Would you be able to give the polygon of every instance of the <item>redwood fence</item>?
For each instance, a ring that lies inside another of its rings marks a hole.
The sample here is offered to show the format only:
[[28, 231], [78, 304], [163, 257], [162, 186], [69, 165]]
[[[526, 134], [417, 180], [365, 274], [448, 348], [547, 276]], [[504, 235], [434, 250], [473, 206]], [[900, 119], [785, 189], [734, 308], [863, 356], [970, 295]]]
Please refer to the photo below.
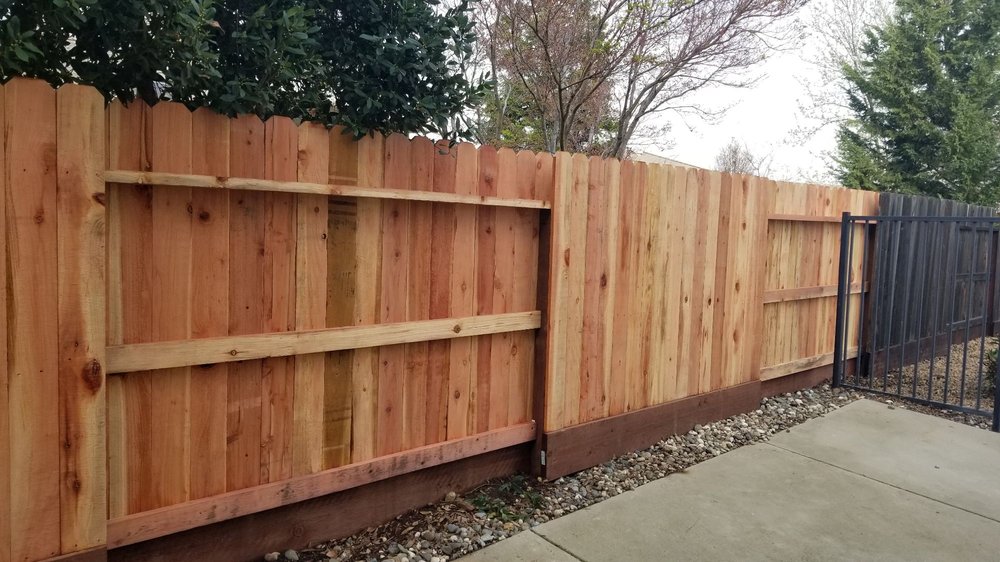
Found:
[[[339, 131], [282, 118], [226, 117], [172, 103], [109, 105], [91, 88], [17, 79], [0, 87], [2, 268], [0, 329], [6, 339], [0, 377], [0, 560], [42, 560], [68, 554], [80, 559], [170, 558], [167, 540], [226, 523], [260, 530], [265, 513], [492, 454], [534, 456], [534, 471], [552, 479], [691, 426], [753, 408], [764, 394], [807, 386], [827, 375], [833, 355], [840, 212], [877, 214], [878, 194], [659, 165], [438, 143], [422, 138], [369, 136], [357, 141]], [[258, 532], [242, 552], [254, 553], [302, 544], [366, 520], [344, 522], [328, 509], [285, 534]], [[442, 478], [391, 509], [416, 506], [457, 481]]]

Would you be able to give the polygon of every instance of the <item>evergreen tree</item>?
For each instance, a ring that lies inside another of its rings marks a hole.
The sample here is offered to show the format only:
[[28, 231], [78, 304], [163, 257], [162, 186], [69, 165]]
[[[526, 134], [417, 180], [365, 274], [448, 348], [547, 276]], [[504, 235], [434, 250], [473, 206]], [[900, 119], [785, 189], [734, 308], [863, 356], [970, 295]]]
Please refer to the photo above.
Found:
[[992, 206], [1000, 200], [1000, 0], [898, 0], [894, 16], [888, 25], [869, 31], [860, 65], [843, 68], [849, 85], [847, 94], [854, 118], [839, 128], [837, 161], [840, 182], [849, 187], [929, 195]]

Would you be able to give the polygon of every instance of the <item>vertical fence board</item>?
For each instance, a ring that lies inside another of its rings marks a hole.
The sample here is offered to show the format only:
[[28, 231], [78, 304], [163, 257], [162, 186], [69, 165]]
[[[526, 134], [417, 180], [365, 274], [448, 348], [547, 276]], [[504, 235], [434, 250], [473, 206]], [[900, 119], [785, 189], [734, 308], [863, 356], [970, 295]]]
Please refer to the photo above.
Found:
[[645, 190], [646, 164], [636, 163], [632, 168], [632, 181], [634, 193], [629, 218], [633, 231], [632, 244], [628, 250], [629, 256], [628, 266], [633, 282], [628, 308], [623, 311], [628, 319], [628, 331], [625, 376], [625, 384], [627, 388], [626, 403], [626, 410], [638, 409], [645, 406], [643, 391], [645, 387], [644, 383], [642, 357], [647, 337], [642, 323], [637, 320], [643, 315], [645, 305], [643, 276], [641, 272], [647, 249], [647, 235], [644, 229], [643, 220], [645, 213], [647, 189]]
[[[384, 323], [405, 321], [408, 313], [407, 299], [408, 291], [409, 249], [408, 244], [410, 203], [406, 201], [387, 201], [383, 203], [382, 226], [382, 247], [380, 321]], [[405, 345], [396, 345], [379, 348], [378, 394], [379, 436], [376, 454], [380, 456], [397, 452], [403, 449], [404, 406], [404, 385], [406, 370]], [[409, 139], [402, 134], [392, 134], [385, 142], [384, 184], [387, 189], [410, 189], [411, 167]]]
[[[491, 207], [479, 207], [476, 213], [476, 247], [477, 265], [475, 273], [475, 315], [488, 315], [494, 312], [494, 291], [497, 263], [496, 209]], [[493, 377], [502, 375], [492, 372], [492, 351], [493, 337], [488, 336], [475, 338], [473, 344], [476, 348], [475, 379], [475, 420], [470, 420], [473, 434], [490, 429], [491, 405], [496, 397], [492, 394], [493, 388]], [[478, 180], [475, 193], [486, 196], [496, 196], [497, 192], [498, 159], [497, 150], [493, 147], [483, 146], [478, 151]]]
[[105, 164], [106, 123], [102, 96], [92, 88], [67, 84], [57, 91], [58, 242], [59, 402], [61, 456], [60, 463], [60, 485], [61, 552], [69, 553], [103, 545], [106, 541], [107, 500], [105, 420], [105, 239], [105, 185], [100, 175]]
[[588, 162], [587, 202], [585, 230], [586, 246], [583, 268], [584, 272], [581, 365], [579, 373], [570, 376], [579, 376], [581, 380], [577, 406], [580, 421], [588, 421], [598, 418], [606, 397], [603, 393], [604, 350], [603, 345], [604, 319], [601, 308], [602, 294], [606, 289], [607, 275], [602, 262], [608, 227], [605, 221], [608, 191], [605, 183], [604, 162], [598, 157], [591, 157]]
[[[538, 265], [540, 215], [538, 211], [526, 209], [516, 209], [513, 220], [515, 224], [513, 240], [509, 299], [511, 311], [522, 311], [535, 310], [547, 306], [536, 302], [539, 276]], [[508, 423], [519, 423], [533, 418], [533, 392], [535, 357], [535, 332], [518, 332], [510, 335], [510, 401], [508, 409]], [[546, 184], [550, 190], [553, 182], [552, 167], [553, 159], [552, 155], [521, 152], [516, 155], [516, 177], [513, 189], [521, 198], [533, 198], [539, 183]], [[501, 172], [504, 179], [512, 169], [506, 167], [505, 152], [501, 151]], [[506, 190], [507, 178], [500, 185]]]
[[[126, 185], [110, 185], [109, 190], [108, 239], [108, 335], [110, 344], [135, 343], [151, 340], [150, 287], [152, 275], [152, 230], [148, 226], [152, 221], [151, 188]], [[108, 424], [109, 517], [118, 517], [144, 509], [140, 492], [151, 480], [151, 377], [147, 371], [109, 378], [108, 388]], [[114, 102], [109, 109], [109, 138], [108, 157], [109, 165], [121, 169], [144, 169], [144, 136], [146, 109], [140, 102], [126, 107]]]
[[[431, 318], [431, 289], [433, 240], [433, 203], [411, 202], [408, 238], [409, 254], [407, 319], [412, 320], [425, 320]], [[404, 426], [403, 447], [408, 449], [430, 443], [427, 436], [428, 431], [427, 406], [430, 378], [440, 376], [430, 368], [430, 347], [428, 341], [405, 345], [406, 369], [404, 384]], [[435, 151], [433, 143], [428, 139], [418, 137], [410, 140], [411, 189], [433, 192]]]
[[[195, 250], [192, 254], [191, 278], [193, 303], [191, 307], [191, 338], [200, 338], [229, 335], [230, 194], [223, 190], [195, 189], [192, 193], [192, 243]], [[215, 364], [193, 368], [191, 383], [191, 423], [190, 498], [196, 499], [226, 492], [226, 426], [229, 364]], [[229, 176], [230, 137], [229, 120], [207, 109], [199, 109], [192, 114], [192, 173], [220, 176]]]
[[566, 343], [566, 368], [564, 410], [567, 424], [575, 424], [580, 422], [580, 399], [582, 380], [584, 333], [583, 335], [585, 281], [587, 248], [587, 220], [589, 181], [589, 160], [585, 155], [577, 154], [572, 156], [573, 181], [566, 214], [571, 217], [568, 229], [568, 243], [572, 249], [568, 253], [565, 266], [567, 270], [568, 280], [565, 296], [565, 304], [569, 329], [565, 331]]
[[666, 349], [664, 343], [666, 338], [665, 311], [665, 276], [668, 258], [666, 229], [669, 221], [665, 201], [668, 196], [667, 189], [670, 170], [667, 166], [653, 165], [648, 168], [649, 172], [648, 227], [649, 236], [647, 241], [649, 254], [648, 276], [651, 281], [650, 299], [648, 309], [647, 331], [650, 344], [647, 349], [649, 358], [648, 371], [644, 389], [647, 404], [658, 403], [661, 399], [666, 381], [667, 371], [663, 368], [666, 361]]
[[615, 159], [606, 160], [604, 167], [605, 205], [603, 212], [603, 219], [606, 227], [601, 256], [601, 268], [603, 273], [600, 280], [601, 290], [599, 310], [603, 319], [602, 326], [601, 343], [603, 355], [602, 370], [599, 374], [601, 403], [595, 417], [607, 417], [611, 410], [611, 396], [613, 383], [614, 347], [616, 339], [613, 320], [615, 316], [618, 281], [618, 263], [619, 241], [621, 226], [619, 222], [621, 163]]
[[[451, 279], [453, 267], [455, 206], [435, 203], [432, 207], [432, 223], [431, 238], [436, 242], [431, 258], [430, 301], [430, 318], [447, 318], [451, 309]], [[428, 382], [426, 394], [425, 436], [429, 443], [446, 440], [448, 433], [448, 411], [451, 400], [450, 381], [451, 342], [447, 340], [429, 342], [429, 363], [432, 376]], [[455, 155], [446, 142], [442, 142], [434, 147], [433, 186], [434, 191], [450, 193], [455, 192], [455, 180], [456, 160]]]
[[[515, 230], [517, 223], [516, 209], [507, 208], [480, 209], [478, 229], [480, 235], [477, 297], [479, 314], [497, 314], [510, 311], [511, 292], [514, 288]], [[480, 432], [507, 426], [513, 380], [511, 370], [513, 333], [479, 337], [477, 380], [479, 392], [478, 402], [487, 406], [480, 411], [478, 418]], [[508, 149], [484, 151], [480, 148], [480, 175], [479, 194], [503, 197], [517, 197], [516, 174], [516, 155]]]
[[[8, 150], [6, 144], [7, 131], [6, 120], [6, 101], [4, 85], [0, 85], [0, 231], [4, 238], [4, 243], [0, 245], [0, 337], [5, 344], [0, 351], [0, 520], [9, 521], [12, 514], [10, 499], [11, 469], [10, 443], [9, 394], [8, 362], [10, 358], [9, 349], [8, 311], [10, 304], [7, 299], [9, 293], [7, 207]], [[6, 522], [0, 522], [0, 559], [7, 560], [11, 558], [11, 525]]]
[[[297, 206], [295, 194], [287, 193], [268, 193], [265, 200], [264, 265], [264, 332], [292, 331], [295, 327]], [[295, 377], [295, 356], [263, 359], [261, 384], [262, 406], [261, 429], [261, 482], [274, 482], [291, 477], [293, 460], [292, 446], [294, 429], [293, 412]], [[293, 121], [286, 117], [275, 116], [268, 119], [264, 126], [264, 178], [282, 181], [293, 181], [297, 180], [298, 131]]]
[[[382, 245], [382, 202], [375, 199], [357, 200], [355, 243], [356, 277], [354, 323], [359, 325], [376, 323], [380, 315]], [[376, 457], [378, 435], [382, 432], [378, 408], [379, 392], [379, 349], [357, 349], [353, 352], [352, 379], [352, 461], [357, 462]], [[384, 138], [376, 133], [367, 136], [360, 140], [357, 148], [358, 164], [358, 184], [368, 186], [381, 187], [383, 183]]]
[[[447, 416], [447, 435], [449, 439], [465, 436], [475, 432], [476, 422], [476, 369], [478, 364], [477, 343], [474, 338], [459, 338], [451, 341], [449, 364], [449, 400]], [[476, 297], [477, 243], [476, 237], [468, 234], [477, 231], [477, 208], [464, 205], [455, 207], [453, 230], [450, 235], [454, 251], [451, 268], [450, 313], [453, 318], [474, 315], [477, 303]], [[478, 159], [475, 147], [468, 143], [461, 143], [456, 147], [455, 180], [455, 193], [475, 194], [478, 183]]]
[[665, 211], [669, 216], [666, 235], [670, 241], [665, 278], [664, 297], [666, 301], [664, 315], [666, 338], [664, 342], [666, 358], [666, 376], [670, 378], [664, 385], [661, 400], [666, 401], [683, 397], [686, 392], [686, 381], [680, 369], [684, 351], [681, 346], [682, 336], [685, 332], [681, 323], [686, 319], [682, 315], [682, 283], [685, 267], [685, 239], [687, 235], [684, 229], [687, 211], [687, 173], [685, 169], [675, 167], [671, 173]]
[[[339, 198], [331, 198], [327, 203], [329, 210], [328, 222], [326, 312], [326, 327], [348, 326], [355, 324], [358, 254], [357, 242], [358, 222], [358, 206], [356, 202]], [[348, 350], [326, 354], [323, 390], [323, 454], [322, 461], [324, 469], [345, 465], [351, 462], [352, 447], [355, 352]], [[359, 147], [364, 141], [355, 143], [351, 137], [338, 127], [329, 132], [329, 176], [331, 181], [357, 184], [360, 167]]]
[[[489, 429], [495, 429], [509, 425], [512, 420], [522, 417], [513, 405], [523, 404], [527, 396], [527, 388], [520, 383], [519, 374], [515, 369], [515, 333], [491, 335], [490, 371], [492, 375], [490, 392], [491, 402]], [[517, 264], [517, 231], [521, 226], [516, 208], [496, 208], [495, 274], [492, 286], [488, 287], [492, 301], [493, 313], [515, 312], [514, 293], [517, 289], [515, 280]], [[496, 194], [501, 197], [519, 197], [517, 156], [511, 149], [500, 149], [497, 154]]]
[[[729, 197], [728, 214], [725, 221], [720, 218], [720, 235], [726, 238], [724, 291], [717, 310], [722, 309], [721, 325], [717, 323], [719, 356], [719, 388], [726, 388], [744, 382], [744, 357], [746, 353], [745, 324], [754, 307], [761, 307], [761, 303], [749, 300], [750, 290], [748, 280], [749, 258], [754, 249], [750, 247], [751, 236], [747, 226], [753, 222], [747, 217], [747, 181], [744, 175], [726, 175], [723, 180], [728, 182]], [[724, 221], [726, 230], [721, 231]], [[722, 254], [720, 249], [720, 262]]]
[[620, 164], [617, 191], [617, 202], [614, 206], [616, 212], [613, 220], [617, 231], [615, 243], [617, 247], [614, 253], [615, 259], [611, 265], [615, 271], [615, 282], [613, 302], [613, 308], [609, 313], [612, 338], [610, 358], [608, 392], [608, 413], [613, 416], [625, 412], [628, 401], [627, 367], [630, 324], [629, 314], [635, 279], [631, 267], [631, 260], [634, 255], [633, 249], [636, 235], [632, 218], [633, 210], [636, 204], [637, 189], [633, 183], [633, 164], [629, 160]]
[[[325, 328], [327, 324], [327, 300], [329, 197], [321, 195], [296, 194], [295, 329], [300, 330]], [[299, 356], [295, 358], [292, 460], [292, 472], [295, 476], [317, 472], [323, 469], [326, 354], [319, 353]], [[323, 125], [313, 123], [304, 123], [298, 127], [297, 181], [321, 183], [328, 181], [330, 171], [330, 134]]]
[[[230, 270], [229, 277], [230, 307], [229, 330], [231, 335], [260, 333], [264, 331], [264, 283], [261, 277], [265, 269], [265, 240], [266, 194], [239, 190], [230, 195]], [[227, 447], [227, 490], [235, 490], [259, 484], [261, 475], [262, 381], [262, 360], [230, 363], [228, 380]], [[256, 116], [242, 116], [230, 121], [230, 174], [239, 177], [264, 177], [264, 125]]]
[[59, 438], [58, 389], [57, 231], [56, 94], [45, 82], [33, 80], [17, 80], [5, 84], [6, 197], [8, 206], [7, 236], [9, 275], [8, 393], [9, 409], [3, 413], [9, 417], [11, 467], [9, 475], [11, 514], [3, 523], [10, 526], [11, 560], [37, 560], [56, 555], [60, 550], [60, 518], [54, 511], [60, 504], [59, 468], [60, 464]]
[[[192, 243], [191, 188], [154, 189], [152, 194], [153, 274], [151, 287], [153, 342], [190, 338], [190, 322]], [[184, 367], [151, 373], [151, 396], [152, 416], [151, 447], [152, 461], [150, 487], [141, 493], [147, 498], [142, 504], [153, 508], [183, 502], [189, 498], [190, 429], [190, 388], [191, 368]], [[147, 144], [149, 169], [156, 172], [190, 173], [192, 164], [192, 117], [190, 111], [181, 104], [163, 102], [149, 109]]]

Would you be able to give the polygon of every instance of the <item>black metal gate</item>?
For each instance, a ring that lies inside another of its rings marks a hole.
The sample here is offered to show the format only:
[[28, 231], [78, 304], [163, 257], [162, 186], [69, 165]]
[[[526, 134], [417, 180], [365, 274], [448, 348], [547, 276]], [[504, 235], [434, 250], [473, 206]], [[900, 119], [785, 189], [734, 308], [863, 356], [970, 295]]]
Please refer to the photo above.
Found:
[[1000, 250], [999, 217], [853, 216], [845, 212], [842, 223], [834, 372], [834, 384], [909, 399], [920, 403], [992, 417], [994, 431], [1000, 431], [1000, 370], [997, 359], [997, 333], [994, 306], [998, 302], [997, 257]]

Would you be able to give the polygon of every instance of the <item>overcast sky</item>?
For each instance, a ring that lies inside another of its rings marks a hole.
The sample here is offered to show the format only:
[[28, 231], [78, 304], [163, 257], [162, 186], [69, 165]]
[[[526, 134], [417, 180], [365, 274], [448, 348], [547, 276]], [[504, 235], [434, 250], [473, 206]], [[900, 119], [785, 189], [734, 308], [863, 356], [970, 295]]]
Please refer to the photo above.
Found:
[[[710, 107], [730, 107], [723, 117], [711, 122], [692, 116], [665, 116], [661, 121], [670, 121], [672, 145], [648, 145], [641, 150], [666, 156], [695, 166], [713, 168], [717, 152], [733, 138], [745, 143], [754, 154], [772, 156], [770, 176], [781, 179], [826, 176], [827, 165], [822, 154], [835, 148], [835, 130], [830, 126], [803, 144], [791, 138], [791, 133], [802, 121], [799, 102], [805, 95], [801, 79], [818, 79], [816, 69], [807, 62], [810, 51], [818, 48], [807, 34], [802, 44], [774, 54], [758, 68], [762, 79], [752, 88], [711, 88], [697, 93], [696, 101]], [[808, 11], [798, 19], [808, 21]], [[814, 5], [828, 0], [814, 0]]]

